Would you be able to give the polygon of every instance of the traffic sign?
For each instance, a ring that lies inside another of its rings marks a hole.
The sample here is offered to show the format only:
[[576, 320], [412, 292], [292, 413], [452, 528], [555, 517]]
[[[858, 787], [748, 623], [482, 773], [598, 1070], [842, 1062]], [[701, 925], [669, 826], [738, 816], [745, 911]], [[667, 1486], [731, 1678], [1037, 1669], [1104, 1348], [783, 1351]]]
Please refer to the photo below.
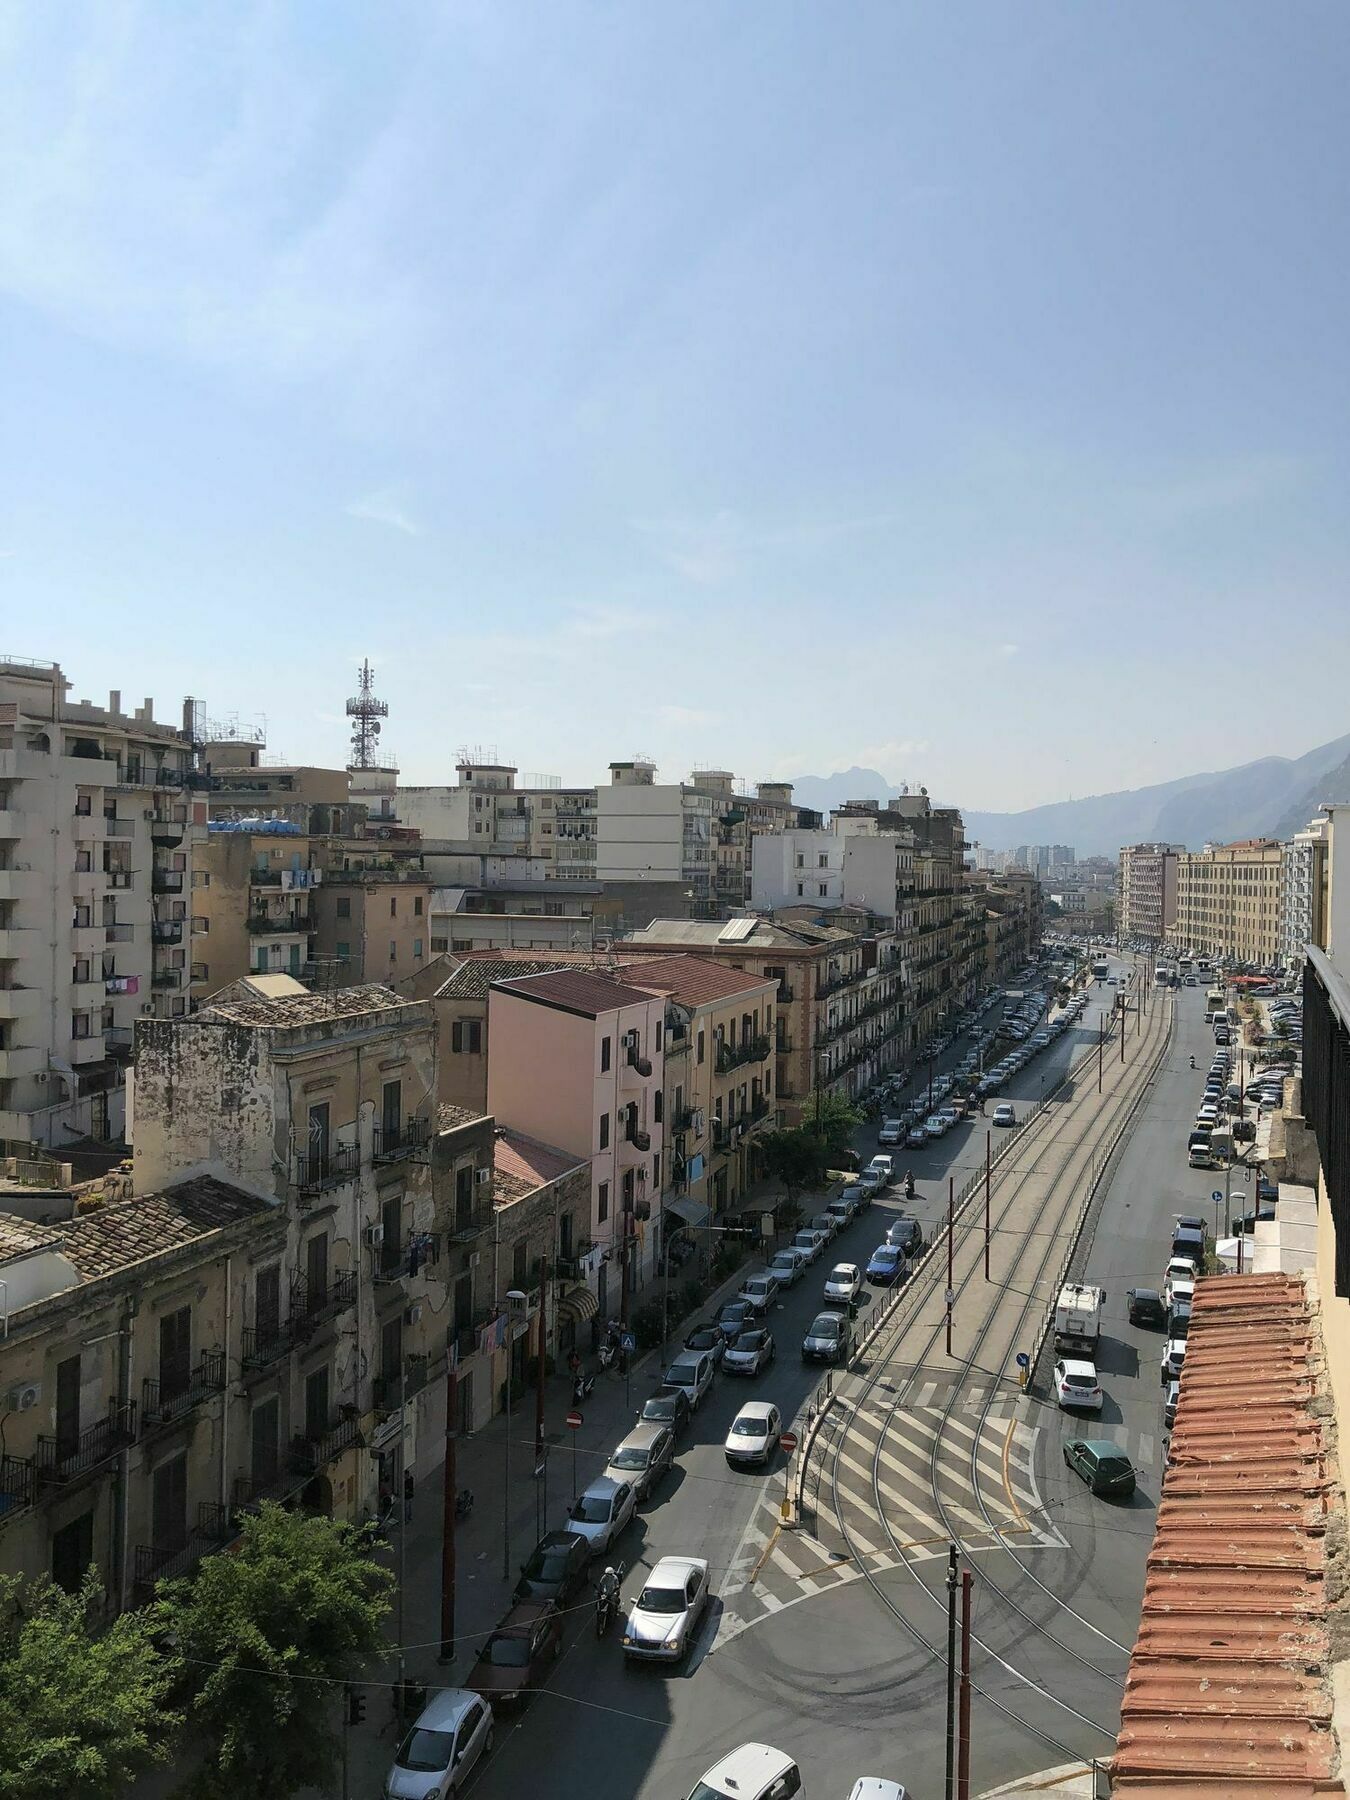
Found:
[[1030, 1358], [1028, 1353], [1020, 1352], [1016, 1356], [1016, 1363], [1018, 1367], [1024, 1369], [1030, 1367]]
[[798, 1438], [795, 1432], [788, 1431], [780, 1434], [780, 1443], [782, 1448], [786, 1453], [790, 1454], [797, 1448]]
[[623, 1352], [630, 1354], [636, 1349], [636, 1337], [631, 1333], [625, 1333], [621, 1335], [620, 1346]]
[[1211, 1198], [1214, 1203], [1221, 1203], [1224, 1197], [1223, 1190], [1212, 1190]]
[[566, 1416], [565, 1422], [567, 1427], [574, 1431], [579, 1429], [584, 1423], [584, 1417], [580, 1410], [571, 1410]]

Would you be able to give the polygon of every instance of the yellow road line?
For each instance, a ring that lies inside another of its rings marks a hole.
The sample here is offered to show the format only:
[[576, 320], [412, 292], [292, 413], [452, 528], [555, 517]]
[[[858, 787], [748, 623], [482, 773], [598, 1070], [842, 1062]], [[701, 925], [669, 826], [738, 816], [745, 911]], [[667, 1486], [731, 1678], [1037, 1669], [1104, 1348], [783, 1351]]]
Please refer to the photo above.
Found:
[[1018, 1529], [1029, 1530], [1030, 1525], [1016, 1498], [1011, 1484], [1009, 1468], [1010, 1454], [1014, 1433], [1018, 1421], [1014, 1416], [1009, 1422], [1002, 1454], [1002, 1475], [1006, 1498], [1015, 1518], [1018, 1522]]
[[781, 1531], [781, 1525], [776, 1525], [760, 1556], [751, 1572], [747, 1585], [752, 1585], [758, 1577], [774, 1548]]

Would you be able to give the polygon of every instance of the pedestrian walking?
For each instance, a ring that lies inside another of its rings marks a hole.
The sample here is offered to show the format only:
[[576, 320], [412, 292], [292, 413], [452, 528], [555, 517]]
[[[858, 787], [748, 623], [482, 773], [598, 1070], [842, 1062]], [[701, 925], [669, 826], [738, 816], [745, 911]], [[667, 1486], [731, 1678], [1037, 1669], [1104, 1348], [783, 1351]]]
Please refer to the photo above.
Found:
[[404, 1523], [411, 1523], [413, 1514], [413, 1504], [415, 1483], [413, 1474], [410, 1469], [404, 1472], [403, 1483]]

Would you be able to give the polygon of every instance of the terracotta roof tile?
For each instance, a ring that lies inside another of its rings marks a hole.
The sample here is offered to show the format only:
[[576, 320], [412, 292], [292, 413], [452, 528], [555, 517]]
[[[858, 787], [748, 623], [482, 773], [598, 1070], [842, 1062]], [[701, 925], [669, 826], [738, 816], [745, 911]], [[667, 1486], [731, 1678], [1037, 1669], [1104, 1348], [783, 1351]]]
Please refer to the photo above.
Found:
[[536, 1000], [593, 1018], [626, 1006], [651, 1005], [651, 995], [596, 970], [571, 968], [492, 983], [492, 989], [530, 1000]]
[[269, 1209], [269, 1202], [215, 1178], [203, 1176], [187, 1180], [165, 1192], [110, 1204], [75, 1219], [64, 1231], [62, 1250], [84, 1281], [107, 1275], [161, 1252], [179, 1248], [226, 1226]]
[[498, 1203], [518, 1199], [561, 1177], [576, 1168], [586, 1166], [585, 1159], [508, 1130], [497, 1137], [494, 1146], [495, 1191]]
[[647, 960], [625, 967], [625, 975], [631, 984], [673, 997], [691, 1006], [727, 999], [771, 987], [770, 1000], [777, 988], [777, 979], [754, 975], [698, 956], [677, 955]]
[[379, 984], [368, 984], [322, 992], [308, 992], [282, 997], [245, 997], [241, 994], [214, 1000], [196, 1016], [207, 1021], [225, 1020], [257, 1028], [282, 1029], [333, 1019], [386, 1011], [414, 1005], [407, 997]]
[[1330, 1778], [1338, 1759], [1331, 1723], [1326, 1536], [1329, 1517], [1345, 1511], [1334, 1454], [1322, 1417], [1320, 1328], [1301, 1279], [1276, 1274], [1210, 1278], [1198, 1284], [1153, 1546], [1148, 1559], [1141, 1622], [1123, 1698], [1121, 1730], [1111, 1767], [1113, 1795], [1147, 1794], [1154, 1800], [1232, 1795], [1244, 1800], [1295, 1800]]

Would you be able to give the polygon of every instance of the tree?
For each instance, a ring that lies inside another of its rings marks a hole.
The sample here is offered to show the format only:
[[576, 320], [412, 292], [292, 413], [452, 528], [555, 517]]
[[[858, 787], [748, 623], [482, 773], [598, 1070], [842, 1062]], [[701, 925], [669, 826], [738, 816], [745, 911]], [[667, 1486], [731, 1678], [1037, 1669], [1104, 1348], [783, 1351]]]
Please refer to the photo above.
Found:
[[129, 1611], [100, 1629], [104, 1596], [97, 1573], [91, 1568], [79, 1593], [70, 1595], [45, 1578], [25, 1583], [20, 1578], [0, 1576], [0, 1795], [5, 1800], [45, 1800], [57, 1794], [81, 1800], [112, 1800], [125, 1794], [142, 1771], [167, 1758], [179, 1719], [167, 1705], [176, 1667], [159, 1645], [152, 1616]]
[[203, 1562], [194, 1579], [164, 1584], [158, 1605], [163, 1624], [178, 1644], [193, 1689], [188, 1719], [204, 1741], [204, 1763], [186, 1786], [202, 1800], [233, 1800], [242, 1792], [266, 1800], [285, 1800], [302, 1788], [323, 1788], [336, 1769], [338, 1739], [332, 1728], [334, 1702], [358, 1663], [388, 1650], [382, 1634], [392, 1576], [372, 1560], [364, 1530], [265, 1502], [257, 1516], [246, 1519], [238, 1552]]
[[852, 1135], [861, 1122], [861, 1115], [852, 1105], [837, 1094], [827, 1093], [818, 1089], [814, 1094], [809, 1114], [803, 1122], [802, 1129], [821, 1143], [827, 1159], [826, 1167], [832, 1161], [837, 1162], [851, 1147]]
[[759, 1146], [765, 1175], [782, 1182], [786, 1199], [790, 1205], [796, 1193], [807, 1187], [818, 1185], [823, 1179], [827, 1165], [827, 1158], [821, 1140], [800, 1126], [773, 1131], [765, 1135]]

